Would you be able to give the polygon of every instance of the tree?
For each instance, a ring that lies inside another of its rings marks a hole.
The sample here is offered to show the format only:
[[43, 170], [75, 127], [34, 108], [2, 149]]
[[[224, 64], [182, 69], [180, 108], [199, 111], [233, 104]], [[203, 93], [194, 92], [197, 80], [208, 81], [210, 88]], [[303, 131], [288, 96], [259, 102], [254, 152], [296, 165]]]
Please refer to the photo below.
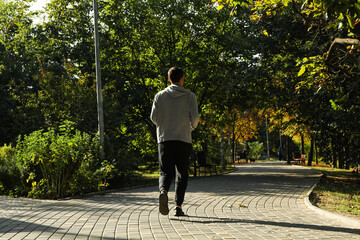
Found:
[[37, 91], [37, 86], [32, 76], [38, 72], [36, 65], [36, 58], [33, 54], [33, 36], [31, 30], [32, 18], [32, 14], [28, 12], [28, 6], [21, 1], [1, 1], [0, 6], [1, 13], [0, 20], [0, 106], [2, 112], [0, 120], [0, 144], [6, 143], [15, 142], [18, 134], [23, 133], [28, 133], [35, 129], [41, 124], [42, 120], [37, 114], [37, 112], [27, 101], [27, 97]]
[[234, 163], [236, 158], [237, 152], [237, 144], [242, 142], [247, 141], [257, 136], [260, 122], [260, 118], [257, 111], [245, 111], [243, 112], [239, 109], [233, 108], [224, 114], [226, 119], [226, 124], [224, 128], [224, 136], [227, 138], [228, 135], [231, 140], [232, 144], [232, 160]]
[[[120, 3], [116, 1], [109, 1], [100, 6], [100, 20], [105, 31], [101, 31], [104, 40], [103, 44], [104, 48], [103, 52], [105, 56], [102, 62], [105, 72], [104, 100], [105, 106], [111, 113], [107, 118], [112, 129], [107, 133], [121, 145], [118, 149], [128, 148], [142, 153], [142, 158], [147, 159], [151, 158], [155, 160], [154, 154], [155, 128], [148, 118], [155, 93], [167, 86], [167, 70], [174, 65], [180, 65], [185, 71], [185, 87], [189, 88], [196, 93], [198, 100], [200, 113], [204, 119], [206, 114], [205, 108], [220, 99], [230, 86], [234, 85], [238, 62], [234, 53], [239, 50], [228, 45], [229, 39], [238, 45], [237, 41], [242, 35], [241, 31], [237, 28], [240, 22], [233, 22], [228, 12], [219, 13], [214, 9], [199, 1], [157, 1], [133, 1]], [[200, 142], [205, 140], [208, 136], [194, 133], [194, 138]], [[206, 126], [200, 126], [199, 132], [205, 133]]]
[[[268, 1], [264, 2], [256, 1], [253, 6], [254, 12], [252, 20], [262, 22], [272, 19], [280, 19], [289, 12], [293, 13], [296, 19], [300, 20], [307, 29], [302, 35], [296, 36], [295, 41], [303, 41], [307, 39], [302, 58], [297, 54], [297, 63], [298, 71], [296, 75], [292, 70], [286, 76], [290, 75], [293, 82], [290, 86], [290, 94], [295, 89], [295, 96], [288, 98], [292, 102], [285, 107], [289, 113], [296, 116], [299, 124], [310, 127], [312, 134], [312, 138], [316, 138], [315, 133], [320, 136], [322, 144], [330, 146], [331, 151], [325, 157], [331, 158], [335, 166], [338, 160], [341, 167], [345, 164], [355, 163], [360, 151], [345, 149], [349, 142], [358, 145], [359, 132], [353, 129], [358, 121], [349, 121], [349, 119], [359, 119], [358, 103], [359, 95], [352, 91], [359, 87], [355, 80], [358, 76], [359, 68], [357, 62], [359, 58], [357, 51], [359, 33], [358, 28], [359, 4], [354, 0], [350, 7], [349, 2], [339, 1], [335, 3], [330, 1], [306, 1], [305, 3], [296, 1]], [[264, 35], [274, 38], [274, 32], [267, 28], [270, 25], [266, 25]], [[288, 50], [282, 53], [281, 57], [291, 56]], [[277, 26], [271, 23], [272, 27]], [[286, 23], [283, 19], [282, 24]]]

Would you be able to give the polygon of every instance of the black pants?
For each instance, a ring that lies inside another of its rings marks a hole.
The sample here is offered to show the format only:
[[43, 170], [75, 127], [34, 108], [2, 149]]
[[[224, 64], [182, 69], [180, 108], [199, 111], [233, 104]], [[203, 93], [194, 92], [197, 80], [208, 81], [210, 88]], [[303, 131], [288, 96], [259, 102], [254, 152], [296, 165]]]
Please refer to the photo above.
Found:
[[192, 147], [191, 143], [187, 143], [180, 141], [166, 141], [158, 144], [159, 160], [160, 171], [159, 186], [160, 191], [164, 190], [168, 192], [173, 178], [176, 176], [175, 183], [175, 199], [176, 205], [181, 206], [184, 200], [185, 192], [187, 187], [188, 181], [188, 171], [189, 159]]

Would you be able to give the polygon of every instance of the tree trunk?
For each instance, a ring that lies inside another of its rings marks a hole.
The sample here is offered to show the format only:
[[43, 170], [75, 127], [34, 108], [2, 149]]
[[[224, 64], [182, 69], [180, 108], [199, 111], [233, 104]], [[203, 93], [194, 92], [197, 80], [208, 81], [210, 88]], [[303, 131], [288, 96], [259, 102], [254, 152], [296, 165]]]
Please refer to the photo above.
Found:
[[314, 142], [315, 156], [316, 165], [320, 164], [319, 163], [318, 160], [318, 150], [317, 145], [315, 140]]
[[344, 154], [343, 150], [339, 148], [337, 152], [339, 153], [337, 154], [339, 158], [339, 168], [344, 169]]
[[224, 147], [224, 135], [222, 127], [220, 130], [221, 136], [221, 157], [222, 167], [224, 171], [226, 166], [225, 160]]
[[301, 135], [301, 154], [305, 154], [304, 143], [304, 137], [302, 133]]
[[[349, 152], [348, 145], [344, 145], [343, 149], [342, 147], [343, 155], [342, 153], [343, 157], [342, 160], [344, 168], [348, 170], [349, 169], [350, 169], [349, 163], [349, 159], [352, 157], [349, 156]], [[349, 144], [351, 144], [350, 141]]]
[[233, 144], [231, 144], [232, 138], [231, 140], [231, 135], [229, 132], [229, 142], [228, 140], [229, 146], [229, 151], [230, 159], [233, 163], [234, 164], [235, 164], [232, 152], [233, 150], [231, 145]]
[[285, 144], [286, 146], [286, 159], [288, 164], [292, 163], [291, 162], [291, 155], [289, 143], [289, 138], [287, 135]]
[[236, 157], [236, 149], [237, 145], [235, 140], [233, 138], [233, 155], [234, 163], [235, 165]]
[[332, 138], [331, 143], [331, 150], [332, 162], [333, 168], [337, 168], [337, 163], [336, 150], [334, 145], [334, 141]]
[[313, 159], [314, 147], [314, 138], [312, 135], [311, 138], [310, 151], [308, 159], [308, 166], [312, 166]]
[[[232, 151], [231, 153], [232, 157], [233, 163], [235, 166], [236, 156], [236, 136], [234, 131], [232, 136], [233, 136], [231, 140], [232, 140], [232, 149], [231, 147]], [[235, 130], [235, 128], [233, 129]]]

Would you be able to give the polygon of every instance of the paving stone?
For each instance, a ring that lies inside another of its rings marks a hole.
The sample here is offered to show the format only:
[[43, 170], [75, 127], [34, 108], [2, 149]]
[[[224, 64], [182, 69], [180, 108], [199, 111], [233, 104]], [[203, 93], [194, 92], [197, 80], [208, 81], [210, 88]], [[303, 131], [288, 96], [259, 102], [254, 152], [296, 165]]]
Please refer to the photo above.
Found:
[[174, 186], [169, 193], [169, 206], [171, 210], [169, 216], [163, 216], [158, 213], [158, 186], [140, 188], [124, 191], [113, 192], [102, 195], [94, 195], [78, 199], [71, 199], [55, 201], [0, 197], [0, 240], [39, 239], [89, 239], [93, 240], [104, 239], [211, 239], [305, 239], [360, 239], [360, 221], [334, 217], [320, 212], [308, 205], [306, 198], [308, 190], [318, 181], [320, 176], [318, 171], [303, 167], [287, 165], [283, 162], [264, 162], [266, 163], [245, 164], [237, 166], [237, 171], [226, 175], [190, 179], [183, 208], [188, 217], [173, 217]]

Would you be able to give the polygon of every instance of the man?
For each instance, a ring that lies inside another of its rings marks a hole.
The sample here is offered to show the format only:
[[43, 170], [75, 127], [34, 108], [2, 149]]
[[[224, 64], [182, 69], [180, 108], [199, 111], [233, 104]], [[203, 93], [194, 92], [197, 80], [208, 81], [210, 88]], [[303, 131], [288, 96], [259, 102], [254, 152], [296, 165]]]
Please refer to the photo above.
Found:
[[156, 124], [160, 172], [159, 183], [160, 196], [159, 197], [159, 210], [161, 214], [168, 215], [169, 211], [168, 204], [168, 193], [173, 177], [176, 176], [175, 183], [175, 199], [176, 205], [175, 212], [175, 216], [184, 216], [182, 209], [182, 205], [184, 198], [188, 180], [188, 170], [189, 158], [192, 148], [191, 132], [197, 127], [199, 121], [197, 101], [195, 94], [189, 90], [183, 87], [184, 79], [184, 75], [183, 70], [177, 67], [172, 67], [168, 72], [168, 79], [171, 85], [156, 94], [154, 100], [150, 117], [155, 126]]

